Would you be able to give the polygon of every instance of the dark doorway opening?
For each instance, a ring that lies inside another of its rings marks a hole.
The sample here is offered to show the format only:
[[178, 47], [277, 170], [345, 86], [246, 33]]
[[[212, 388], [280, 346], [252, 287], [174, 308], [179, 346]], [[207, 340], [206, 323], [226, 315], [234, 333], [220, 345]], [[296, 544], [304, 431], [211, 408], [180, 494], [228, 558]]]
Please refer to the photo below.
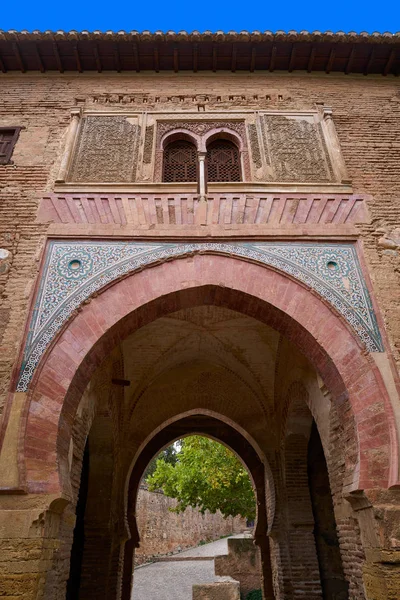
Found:
[[331, 492], [327, 467], [323, 448], [315, 421], [313, 421], [308, 448], [308, 473], [309, 485], [314, 522], [314, 535], [317, 553], [322, 591], [324, 600], [348, 600], [348, 584], [344, 576]]
[[77, 600], [79, 596], [82, 570], [82, 566], [85, 543], [85, 534], [84, 527], [85, 513], [88, 494], [89, 472], [89, 445], [86, 441], [82, 464], [81, 479], [76, 510], [76, 522], [73, 535], [73, 540], [71, 552], [70, 569], [69, 578], [67, 582], [66, 600]]

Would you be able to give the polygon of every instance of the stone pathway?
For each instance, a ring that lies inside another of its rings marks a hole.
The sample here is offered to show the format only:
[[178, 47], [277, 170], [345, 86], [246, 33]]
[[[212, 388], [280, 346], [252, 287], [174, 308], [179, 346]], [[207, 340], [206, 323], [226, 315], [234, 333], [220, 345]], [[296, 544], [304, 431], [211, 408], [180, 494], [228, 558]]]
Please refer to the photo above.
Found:
[[[228, 553], [227, 537], [219, 540], [187, 550], [170, 557], [166, 562], [158, 562], [138, 568], [134, 573], [132, 600], [192, 600], [192, 584], [209, 583], [215, 581], [214, 564], [214, 556]], [[204, 560], [195, 560], [200, 557]], [[244, 537], [240, 535], [232, 537]], [[211, 559], [206, 560], [207, 556]], [[179, 560], [183, 558], [187, 560]]]

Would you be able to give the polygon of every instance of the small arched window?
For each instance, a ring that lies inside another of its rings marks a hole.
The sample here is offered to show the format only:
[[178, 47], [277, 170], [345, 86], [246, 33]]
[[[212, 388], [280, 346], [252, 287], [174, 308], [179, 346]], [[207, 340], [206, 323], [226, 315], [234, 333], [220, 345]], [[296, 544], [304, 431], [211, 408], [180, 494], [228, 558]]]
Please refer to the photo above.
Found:
[[219, 139], [210, 143], [207, 148], [207, 178], [209, 182], [226, 182], [241, 181], [240, 158], [238, 149], [235, 144], [228, 140], [223, 139]]
[[164, 151], [163, 174], [163, 182], [196, 182], [197, 178], [197, 152], [194, 144], [185, 140], [177, 140], [167, 145]]

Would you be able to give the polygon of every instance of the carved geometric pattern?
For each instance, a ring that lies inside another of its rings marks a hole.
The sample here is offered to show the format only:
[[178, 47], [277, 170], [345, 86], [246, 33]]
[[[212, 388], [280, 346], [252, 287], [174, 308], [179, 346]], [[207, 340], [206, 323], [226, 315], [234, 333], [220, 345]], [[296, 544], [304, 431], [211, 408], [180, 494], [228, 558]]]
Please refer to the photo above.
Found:
[[82, 121], [73, 160], [68, 179], [75, 182], [133, 182], [137, 159], [137, 146], [139, 127], [131, 123], [123, 116], [87, 116]]
[[328, 182], [333, 180], [332, 168], [318, 124], [309, 121], [305, 118], [291, 118], [279, 115], [268, 115], [264, 117], [266, 128], [267, 143], [269, 147], [275, 181]]
[[246, 145], [246, 138], [244, 121], [233, 121], [229, 120], [223, 121], [209, 121], [201, 120], [197, 121], [191, 120], [176, 120], [172, 121], [157, 121], [157, 147], [160, 147], [160, 142], [163, 136], [170, 131], [178, 129], [184, 129], [190, 131], [195, 134], [200, 136], [204, 135], [213, 129], [219, 129], [223, 128], [235, 131], [240, 137], [244, 146]]
[[345, 318], [361, 339], [369, 352], [383, 352], [383, 345], [368, 291], [362, 273], [354, 244], [323, 244], [260, 242], [242, 242], [230, 243], [198, 242], [189, 243], [163, 242], [49, 241], [46, 251], [43, 271], [29, 328], [17, 391], [26, 391], [39, 360], [57, 333], [78, 307], [94, 294], [116, 279], [153, 263], [198, 252], [209, 252], [238, 257], [270, 266], [300, 281], [328, 302]]
[[251, 151], [253, 162], [256, 168], [259, 169], [262, 167], [262, 161], [260, 148], [258, 138], [256, 124], [249, 124], [248, 129], [250, 144]]
[[146, 127], [145, 136], [143, 156], [143, 164], [150, 164], [151, 162], [153, 149], [154, 129], [154, 125], [150, 125]]
[[227, 140], [220, 139], [213, 142], [207, 147], [207, 156], [206, 160], [207, 168], [207, 180], [210, 182], [214, 182], [241, 181], [240, 165], [239, 152], [236, 146], [231, 142]]

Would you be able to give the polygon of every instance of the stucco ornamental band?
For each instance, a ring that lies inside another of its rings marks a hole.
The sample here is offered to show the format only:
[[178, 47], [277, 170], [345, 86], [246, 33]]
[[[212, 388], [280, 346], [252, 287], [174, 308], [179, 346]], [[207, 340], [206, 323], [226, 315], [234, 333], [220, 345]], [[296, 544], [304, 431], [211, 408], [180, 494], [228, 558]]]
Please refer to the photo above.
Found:
[[153, 263], [198, 252], [217, 253], [250, 260], [270, 266], [295, 278], [313, 290], [334, 307], [348, 322], [360, 338], [369, 352], [383, 352], [383, 344], [370, 298], [353, 244], [323, 244], [254, 242], [220, 243], [178, 243], [74, 241], [49, 241], [46, 251], [43, 272], [30, 324], [18, 383], [16, 391], [26, 391], [35, 370], [43, 354], [57, 333], [78, 307], [93, 294], [120, 277]]

